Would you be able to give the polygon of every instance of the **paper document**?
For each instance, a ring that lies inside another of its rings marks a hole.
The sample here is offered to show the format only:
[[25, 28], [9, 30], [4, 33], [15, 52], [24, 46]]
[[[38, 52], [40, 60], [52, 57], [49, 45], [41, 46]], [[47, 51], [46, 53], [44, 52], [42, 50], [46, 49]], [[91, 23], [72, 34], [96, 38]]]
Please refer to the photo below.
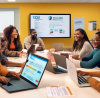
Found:
[[8, 60], [13, 62], [20, 63], [26, 62], [26, 58], [8, 58]]
[[64, 96], [68, 96], [73, 95], [73, 94], [69, 87], [61, 86], [63, 87], [46, 87], [47, 95], [49, 97], [53, 97]]
[[10, 71], [16, 71], [17, 67], [8, 67], [6, 68]]

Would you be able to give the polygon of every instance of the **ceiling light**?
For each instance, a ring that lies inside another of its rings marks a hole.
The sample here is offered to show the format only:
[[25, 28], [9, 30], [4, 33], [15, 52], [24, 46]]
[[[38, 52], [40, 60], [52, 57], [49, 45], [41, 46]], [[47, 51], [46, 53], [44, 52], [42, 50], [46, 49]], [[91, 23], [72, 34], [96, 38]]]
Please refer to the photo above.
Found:
[[15, 2], [17, 0], [8, 0], [8, 2]]

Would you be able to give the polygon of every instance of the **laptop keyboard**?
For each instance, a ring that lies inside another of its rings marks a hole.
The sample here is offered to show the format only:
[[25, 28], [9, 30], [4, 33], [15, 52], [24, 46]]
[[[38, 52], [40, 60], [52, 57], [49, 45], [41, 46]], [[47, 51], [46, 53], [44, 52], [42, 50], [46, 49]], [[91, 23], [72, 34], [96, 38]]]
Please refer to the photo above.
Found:
[[[11, 83], [13, 86], [13, 83], [15, 87], [16, 86], [18, 88], [23, 88], [23, 89], [27, 87], [31, 87], [30, 86], [32, 87], [33, 85], [22, 79], [18, 80], [19, 79], [13, 79], [8, 82]], [[9, 84], [9, 86], [10, 86], [10, 85]]]
[[78, 83], [80, 84], [84, 84], [88, 83], [86, 78], [85, 78], [82, 76], [78, 76]]

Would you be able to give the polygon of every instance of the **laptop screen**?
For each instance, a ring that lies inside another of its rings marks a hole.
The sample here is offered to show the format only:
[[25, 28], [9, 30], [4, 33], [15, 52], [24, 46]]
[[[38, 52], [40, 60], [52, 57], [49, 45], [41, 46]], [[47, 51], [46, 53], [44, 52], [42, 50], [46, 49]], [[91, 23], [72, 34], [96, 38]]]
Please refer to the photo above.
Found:
[[48, 60], [44, 59], [41, 57], [35, 56], [37, 55], [29, 54], [28, 58], [25, 65], [23, 70], [21, 74], [21, 76], [22, 76], [28, 80], [36, 85], [38, 85], [44, 71], [47, 64]]

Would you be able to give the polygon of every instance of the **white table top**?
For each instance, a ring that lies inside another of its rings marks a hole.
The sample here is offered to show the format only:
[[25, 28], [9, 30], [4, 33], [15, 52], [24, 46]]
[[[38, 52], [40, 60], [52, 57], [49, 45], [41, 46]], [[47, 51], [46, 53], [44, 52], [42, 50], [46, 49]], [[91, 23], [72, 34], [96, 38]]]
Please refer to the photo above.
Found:
[[[46, 70], [45, 71], [42, 78], [38, 88], [37, 89], [33, 89], [29, 90], [16, 92], [12, 93], [8, 93], [7, 91], [2, 88], [0, 88], [0, 98], [48, 98], [47, 95], [46, 91], [46, 87], [55, 86], [59, 85], [60, 86], [66, 86], [70, 87], [70, 88], [72, 91], [74, 95], [65, 97], [58, 97], [61, 98], [100, 98], [100, 93], [91, 87], [78, 87], [73, 80], [69, 77], [67, 73], [58, 74], [54, 74]], [[95, 71], [97, 69], [89, 69], [77, 68], [80, 70], [90, 71], [93, 70]], [[59, 98], [57, 97], [52, 97], [55, 98]]]
[[[100, 93], [96, 91], [96, 90], [91, 87], [85, 87], [81, 88], [77, 86], [73, 80], [66, 74], [68, 73], [58, 74], [54, 74], [45, 70], [44, 74], [42, 78], [38, 88], [36, 89], [29, 90], [25, 91], [21, 91], [12, 93], [8, 93], [8, 92], [1, 88], [0, 89], [0, 98], [48, 98], [47, 95], [46, 91], [46, 87], [55, 86], [59, 85], [60, 86], [66, 86], [70, 87], [70, 88], [72, 91], [74, 95], [70, 96], [67, 97], [69, 98], [100, 98]], [[67, 98], [65, 97], [59, 97], [60, 98]], [[59, 98], [57, 97], [55, 97], [55, 98]]]

